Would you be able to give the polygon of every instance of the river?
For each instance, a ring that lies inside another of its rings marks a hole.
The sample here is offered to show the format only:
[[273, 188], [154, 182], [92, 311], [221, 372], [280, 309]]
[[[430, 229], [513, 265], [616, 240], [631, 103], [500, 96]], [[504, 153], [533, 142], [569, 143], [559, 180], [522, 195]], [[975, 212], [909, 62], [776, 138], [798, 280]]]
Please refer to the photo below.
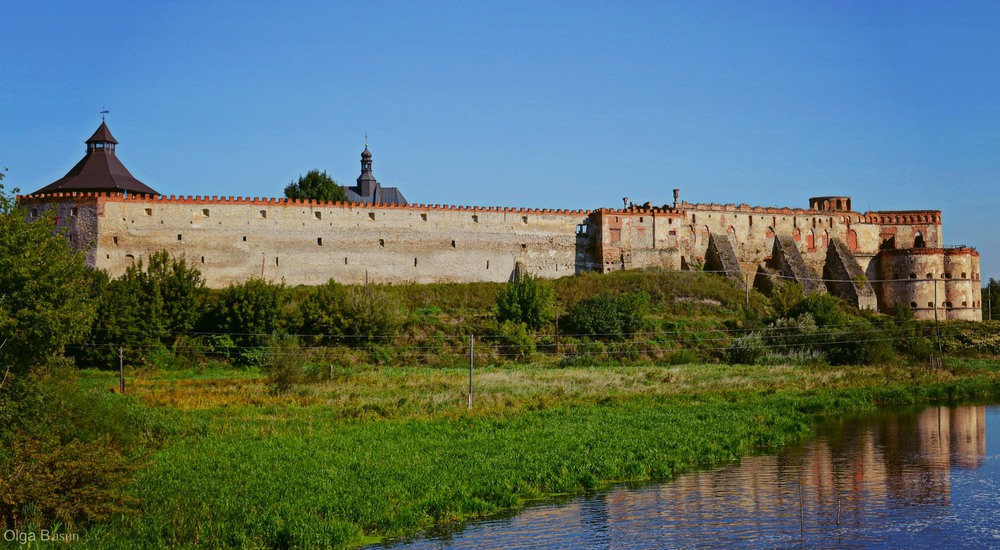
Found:
[[965, 548], [1000, 548], [1000, 479], [1000, 406], [958, 406], [889, 411], [825, 422], [816, 426], [815, 437], [800, 447], [789, 448], [777, 455], [747, 457], [736, 464], [685, 474], [668, 483], [617, 487], [601, 493], [530, 507], [511, 517], [490, 519], [420, 539], [392, 544], [388, 548], [706, 548], [729, 547], [774, 548], [786, 547]]

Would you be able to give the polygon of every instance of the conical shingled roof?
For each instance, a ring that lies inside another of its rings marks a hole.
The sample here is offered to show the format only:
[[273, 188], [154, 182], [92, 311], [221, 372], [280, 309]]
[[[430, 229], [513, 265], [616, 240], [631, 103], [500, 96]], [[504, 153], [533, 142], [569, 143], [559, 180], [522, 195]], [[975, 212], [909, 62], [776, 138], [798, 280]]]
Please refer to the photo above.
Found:
[[89, 144], [96, 143], [108, 143], [117, 144], [118, 142], [111, 134], [105, 122], [103, 120], [101, 125], [89, 139], [85, 143]]
[[81, 160], [62, 178], [40, 189], [33, 194], [46, 194], [62, 192], [122, 192], [153, 195], [159, 195], [159, 193], [135, 178], [115, 156], [116, 141], [103, 121], [101, 125], [87, 142], [87, 152], [85, 157]]

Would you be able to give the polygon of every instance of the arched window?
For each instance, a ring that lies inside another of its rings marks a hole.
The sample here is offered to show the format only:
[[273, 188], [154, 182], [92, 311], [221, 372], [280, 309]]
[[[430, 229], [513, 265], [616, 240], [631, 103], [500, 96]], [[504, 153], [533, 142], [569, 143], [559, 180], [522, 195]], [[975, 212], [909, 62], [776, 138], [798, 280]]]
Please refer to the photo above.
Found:
[[913, 248], [926, 248], [926, 243], [924, 238], [921, 232], [917, 231], [915, 236]]

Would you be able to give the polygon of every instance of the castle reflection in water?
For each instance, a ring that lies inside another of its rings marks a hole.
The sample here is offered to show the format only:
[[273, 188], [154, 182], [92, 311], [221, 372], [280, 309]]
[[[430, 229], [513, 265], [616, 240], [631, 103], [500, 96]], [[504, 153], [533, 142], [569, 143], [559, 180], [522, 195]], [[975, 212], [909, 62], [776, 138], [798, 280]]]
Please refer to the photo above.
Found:
[[[951, 505], [951, 468], [970, 469], [979, 467], [986, 455], [986, 408], [982, 406], [938, 407], [910, 413], [893, 412], [859, 419], [845, 419], [824, 424], [809, 443], [776, 456], [747, 456], [739, 464], [686, 474], [670, 482], [637, 489], [619, 488], [593, 498], [579, 499], [562, 505], [530, 509], [505, 521], [507, 531], [526, 536], [551, 536], [553, 530], [588, 534], [583, 546], [597, 542], [614, 546], [636, 541], [636, 533], [668, 535], [675, 543], [690, 535], [692, 544], [710, 535], [716, 543], [746, 541], [748, 536], [760, 543], [760, 533], [799, 533], [801, 520], [820, 530], [834, 526], [877, 529], [887, 510], [913, 508], [939, 508]], [[761, 518], [769, 518], [767, 527], [761, 526]], [[788, 540], [776, 538], [773, 542], [780, 545]]]

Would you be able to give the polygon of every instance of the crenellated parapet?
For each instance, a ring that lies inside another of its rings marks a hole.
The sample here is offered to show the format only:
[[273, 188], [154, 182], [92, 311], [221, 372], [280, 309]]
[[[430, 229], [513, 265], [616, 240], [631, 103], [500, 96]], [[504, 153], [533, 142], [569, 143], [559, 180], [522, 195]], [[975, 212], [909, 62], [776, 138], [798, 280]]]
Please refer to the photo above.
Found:
[[21, 204], [36, 203], [61, 202], [68, 200], [95, 200], [100, 199], [104, 202], [150, 203], [155, 204], [208, 205], [299, 206], [353, 209], [370, 209], [374, 208], [390, 210], [429, 211], [440, 211], [495, 212], [521, 214], [552, 214], [582, 216], [588, 216], [592, 211], [587, 210], [530, 208], [491, 206], [481, 206], [426, 204], [417, 203], [402, 205], [398, 204], [364, 203], [341, 201], [325, 201], [268, 197], [165, 195], [152, 195], [128, 194], [113, 192], [62, 192], [42, 194], [20, 195], [16, 198]]

